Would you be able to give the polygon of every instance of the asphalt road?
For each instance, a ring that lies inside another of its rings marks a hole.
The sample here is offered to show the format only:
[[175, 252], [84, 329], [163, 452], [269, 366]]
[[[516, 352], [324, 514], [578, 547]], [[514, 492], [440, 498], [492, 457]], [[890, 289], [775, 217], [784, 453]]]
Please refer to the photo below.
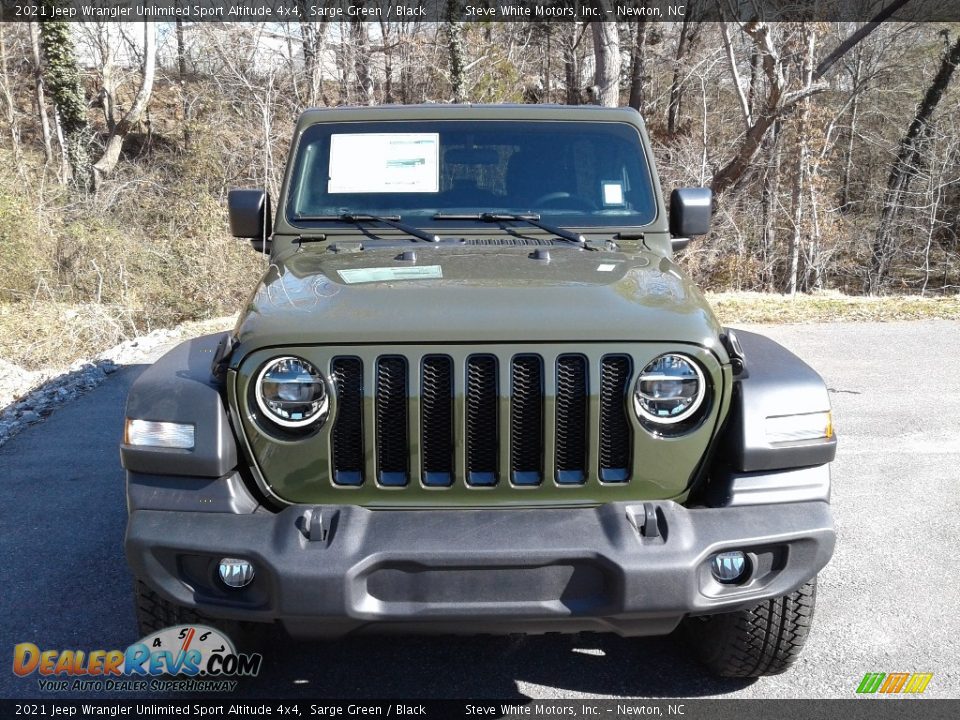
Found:
[[[819, 369], [831, 390], [841, 447], [834, 468], [834, 500], [839, 537], [835, 557], [821, 575], [815, 627], [803, 657], [789, 674], [755, 681], [713, 681], [671, 638], [625, 639], [609, 636], [557, 636], [518, 638], [366, 638], [327, 644], [298, 644], [279, 639], [265, 648], [265, 669], [258, 678], [243, 681], [235, 697], [368, 697], [541, 698], [597, 696], [698, 697], [851, 697], [864, 672], [934, 672], [926, 696], [959, 697], [960, 691], [960, 321], [772, 327], [763, 329]], [[133, 366], [115, 373], [106, 383], [0, 447], [0, 656], [0, 697], [38, 697], [36, 677], [18, 678], [9, 670], [14, 643], [33, 642], [43, 649], [121, 649], [137, 639], [127, 570], [121, 546], [125, 520], [123, 482], [117, 452], [125, 394], [142, 367]]]

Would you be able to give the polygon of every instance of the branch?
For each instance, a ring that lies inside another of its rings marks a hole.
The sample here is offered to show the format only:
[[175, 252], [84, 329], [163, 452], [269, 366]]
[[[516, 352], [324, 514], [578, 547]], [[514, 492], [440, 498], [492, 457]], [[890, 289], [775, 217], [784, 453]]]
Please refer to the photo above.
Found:
[[721, 33], [738, 98], [744, 118], [745, 123], [747, 130], [752, 125], [753, 121], [748, 101], [741, 85], [741, 80], [728, 31], [727, 23], [721, 23]]
[[882, 10], [869, 22], [864, 25], [845, 40], [818, 64], [813, 74], [813, 81], [819, 80], [840, 58], [872, 32], [885, 20], [912, 0], [895, 0], [892, 4]]

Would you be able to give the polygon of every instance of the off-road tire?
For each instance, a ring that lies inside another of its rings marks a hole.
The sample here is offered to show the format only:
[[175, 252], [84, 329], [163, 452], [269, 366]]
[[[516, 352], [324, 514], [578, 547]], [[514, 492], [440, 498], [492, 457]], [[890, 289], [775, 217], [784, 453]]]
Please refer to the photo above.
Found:
[[796, 661], [808, 636], [813, 616], [816, 597], [816, 576], [810, 581], [789, 594], [768, 600], [748, 609], [730, 613], [688, 618], [683, 622], [682, 631], [699, 658], [714, 674], [723, 677], [750, 678], [783, 673]]
[[138, 578], [134, 582], [135, 613], [141, 638], [167, 627], [184, 624], [198, 624], [213, 627], [224, 632], [235, 644], [255, 642], [257, 633], [250, 628], [250, 624], [210, 617], [193, 609], [178, 605], [167, 600], [152, 590], [148, 585]]

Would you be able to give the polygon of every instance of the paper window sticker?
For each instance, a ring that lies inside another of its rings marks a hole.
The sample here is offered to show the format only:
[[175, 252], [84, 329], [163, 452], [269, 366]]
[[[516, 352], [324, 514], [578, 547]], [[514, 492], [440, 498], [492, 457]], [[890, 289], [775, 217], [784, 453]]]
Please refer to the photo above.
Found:
[[603, 205], [608, 206], [622, 206], [624, 203], [623, 183], [619, 181], [603, 181], [602, 186]]
[[331, 136], [330, 147], [328, 192], [332, 194], [349, 193], [399, 193], [408, 192], [431, 193], [439, 192], [439, 133], [358, 133], [354, 134], [335, 134]]

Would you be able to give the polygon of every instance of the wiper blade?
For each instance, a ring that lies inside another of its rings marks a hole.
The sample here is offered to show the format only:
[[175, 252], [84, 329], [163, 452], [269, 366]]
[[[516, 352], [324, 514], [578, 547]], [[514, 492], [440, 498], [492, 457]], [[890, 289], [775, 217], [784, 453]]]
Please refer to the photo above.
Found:
[[444, 220], [457, 221], [470, 220], [488, 223], [513, 222], [524, 222], [539, 228], [564, 240], [575, 244], [586, 249], [590, 249], [584, 237], [577, 233], [545, 223], [541, 222], [539, 214], [500, 213], [487, 212], [472, 214], [448, 214], [440, 213], [433, 216], [432, 220]]
[[332, 222], [336, 221], [352, 223], [362, 228], [365, 223], [378, 222], [399, 230], [422, 241], [434, 243], [440, 242], [438, 237], [413, 226], [400, 222], [400, 216], [382, 216], [367, 214], [342, 213], [338, 215], [296, 216], [296, 220], [307, 221]]

